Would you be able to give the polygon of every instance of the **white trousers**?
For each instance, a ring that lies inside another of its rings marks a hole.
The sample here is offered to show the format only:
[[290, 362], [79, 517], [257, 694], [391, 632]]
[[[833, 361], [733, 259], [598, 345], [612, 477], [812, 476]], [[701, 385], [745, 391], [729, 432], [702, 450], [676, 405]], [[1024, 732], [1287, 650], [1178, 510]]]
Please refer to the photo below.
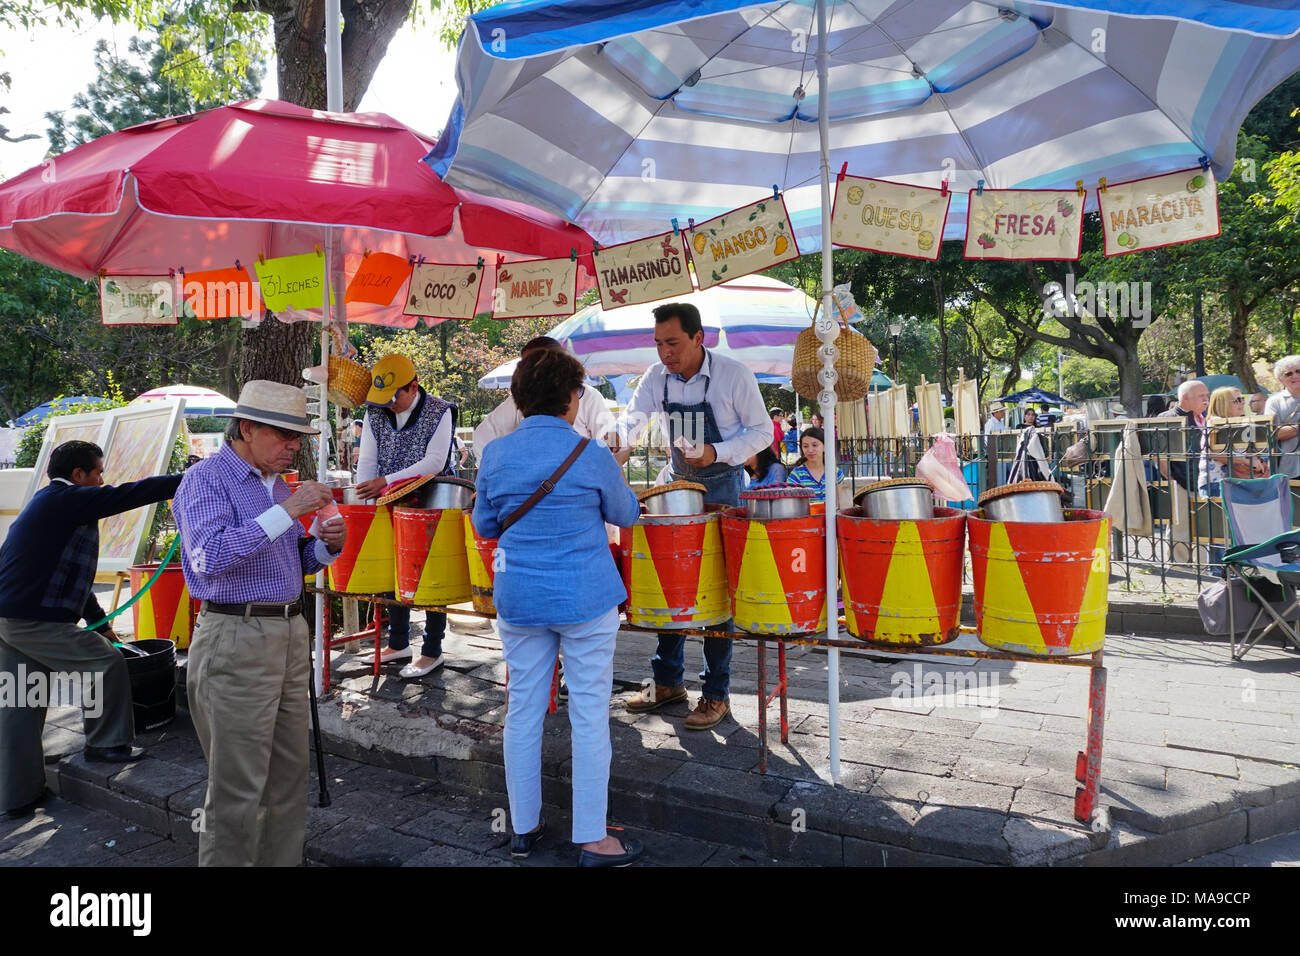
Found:
[[543, 729], [557, 653], [563, 650], [572, 746], [572, 842], [579, 844], [598, 841], [605, 837], [611, 751], [609, 719], [615, 640], [619, 619], [616, 607], [588, 621], [564, 626], [516, 626], [498, 617], [497, 625], [509, 670], [508, 709], [504, 734], [504, 758], [513, 832], [528, 833], [538, 826], [542, 806], [541, 757]]

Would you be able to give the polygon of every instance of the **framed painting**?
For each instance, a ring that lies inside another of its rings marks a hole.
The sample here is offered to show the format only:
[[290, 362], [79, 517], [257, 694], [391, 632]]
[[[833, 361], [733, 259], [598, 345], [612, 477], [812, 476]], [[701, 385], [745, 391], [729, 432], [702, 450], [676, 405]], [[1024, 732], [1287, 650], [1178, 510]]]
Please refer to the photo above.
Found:
[[[118, 485], [165, 473], [182, 423], [183, 400], [170, 400], [114, 409], [110, 412], [102, 446], [105, 452], [105, 484]], [[99, 573], [125, 571], [139, 560], [146, 544], [145, 538], [152, 524], [156, 504], [104, 518], [100, 523], [100, 550], [98, 567]]]
[[68, 441], [78, 440], [92, 442], [104, 448], [104, 435], [108, 422], [110, 410], [51, 417], [49, 420], [24, 502], [30, 501], [34, 494], [49, 483], [47, 472], [50, 456], [54, 448]]

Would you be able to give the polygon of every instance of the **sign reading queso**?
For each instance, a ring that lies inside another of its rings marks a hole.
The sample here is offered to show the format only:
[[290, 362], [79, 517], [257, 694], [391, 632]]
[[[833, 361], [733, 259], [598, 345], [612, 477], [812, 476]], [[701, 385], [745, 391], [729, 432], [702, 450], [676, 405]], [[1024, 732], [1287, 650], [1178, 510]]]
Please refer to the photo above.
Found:
[[841, 246], [931, 260], [939, 258], [943, 233], [952, 194], [941, 190], [845, 175], [837, 183], [832, 213], [832, 242]]

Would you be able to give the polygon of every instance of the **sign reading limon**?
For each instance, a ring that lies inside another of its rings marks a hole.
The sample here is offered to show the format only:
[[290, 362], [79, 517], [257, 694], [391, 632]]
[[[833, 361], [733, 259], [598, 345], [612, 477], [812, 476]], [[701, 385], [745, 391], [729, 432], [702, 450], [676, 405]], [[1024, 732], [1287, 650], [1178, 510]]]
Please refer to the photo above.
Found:
[[174, 312], [175, 281], [170, 275], [158, 276], [105, 276], [100, 279], [101, 320], [103, 325], [176, 325], [178, 320]]
[[[255, 266], [262, 296], [267, 308], [274, 312], [279, 313], [291, 310], [320, 309], [323, 305], [324, 271], [324, 258], [315, 252], [258, 261]], [[329, 302], [335, 302], [332, 289]]]
[[952, 194], [942, 190], [845, 175], [838, 180], [832, 212], [832, 242], [841, 246], [932, 260], [939, 256], [946, 218]]
[[783, 198], [773, 197], [736, 209], [695, 226], [690, 235], [690, 253], [695, 269], [698, 286], [702, 290], [798, 257], [799, 253]]
[[693, 291], [681, 233], [670, 232], [659, 235], [600, 249], [593, 253], [602, 308], [606, 310], [654, 301], [672, 296], [687, 295]]
[[500, 263], [496, 271], [496, 288], [493, 295], [492, 309], [493, 317], [500, 319], [545, 316], [571, 316], [575, 310], [577, 263], [575, 258], [554, 258]]
[[1196, 168], [1171, 174], [1107, 186], [1098, 190], [1106, 255], [1110, 256], [1216, 236], [1220, 233], [1217, 199], [1217, 185], [1211, 170]]
[[969, 259], [1067, 259], [1078, 259], [1081, 250], [1084, 198], [1077, 190], [989, 190], [970, 190], [964, 256]]
[[436, 318], [467, 320], [474, 318], [484, 270], [479, 266], [426, 263], [417, 265], [412, 270], [409, 290], [404, 314]]

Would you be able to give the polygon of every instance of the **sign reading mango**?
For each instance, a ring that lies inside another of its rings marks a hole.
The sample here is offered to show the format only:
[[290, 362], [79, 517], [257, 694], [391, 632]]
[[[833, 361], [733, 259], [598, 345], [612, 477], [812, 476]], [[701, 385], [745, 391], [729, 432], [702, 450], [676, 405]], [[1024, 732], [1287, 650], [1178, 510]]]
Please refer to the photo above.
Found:
[[744, 275], [760, 271], [778, 263], [797, 258], [799, 253], [783, 198], [770, 198], [733, 210], [726, 214], [696, 225], [691, 235], [690, 251], [700, 289], [705, 289]]
[[404, 311], [406, 315], [461, 320], [471, 320], [475, 314], [484, 271], [480, 266], [426, 263], [414, 266], [411, 275], [409, 290]]
[[969, 259], [1078, 259], [1081, 250], [1084, 197], [1076, 190], [986, 190], [981, 193], [970, 190], [964, 256]]
[[574, 258], [554, 258], [502, 263], [496, 269], [496, 289], [493, 294], [492, 311], [494, 318], [512, 318], [573, 315], [575, 308], [577, 264]]
[[1110, 256], [1220, 235], [1216, 183], [1212, 171], [1197, 168], [1110, 186], [1098, 192], [1106, 254]]
[[841, 246], [932, 260], [938, 259], [951, 196], [940, 190], [845, 175], [837, 184], [832, 214], [832, 242]]
[[684, 250], [683, 237], [680, 233], [666, 233], [601, 249], [593, 253], [602, 308], [606, 310], [654, 301], [672, 296], [689, 295], [693, 290]]

